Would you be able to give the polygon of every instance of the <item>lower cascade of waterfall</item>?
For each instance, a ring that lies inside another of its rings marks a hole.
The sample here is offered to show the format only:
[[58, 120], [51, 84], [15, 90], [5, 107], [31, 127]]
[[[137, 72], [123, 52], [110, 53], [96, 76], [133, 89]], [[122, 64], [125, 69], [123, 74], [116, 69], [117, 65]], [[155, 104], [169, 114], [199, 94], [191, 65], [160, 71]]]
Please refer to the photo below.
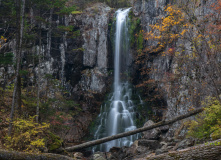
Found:
[[[98, 117], [99, 121], [99, 125], [95, 133], [94, 138], [98, 139], [109, 136], [133, 130], [137, 128], [134, 121], [136, 115], [135, 110], [135, 105], [132, 100], [132, 89], [130, 89], [130, 87], [129, 83], [122, 83], [119, 87], [118, 93], [119, 98], [118, 100], [114, 100], [115, 94], [117, 93], [111, 93], [108, 100], [105, 104], [101, 106], [101, 112]], [[97, 146], [93, 148], [93, 151], [109, 151], [110, 148], [115, 147], [129, 146], [132, 145], [135, 140], [139, 138], [139, 134], [135, 134], [137, 135], [133, 135], [108, 142], [105, 143]], [[140, 100], [140, 104], [142, 105], [142, 100]]]
[[[128, 19], [128, 15], [130, 8], [126, 9], [119, 9], [116, 13], [116, 25], [115, 44], [115, 48], [114, 71], [114, 91], [109, 96], [108, 100], [101, 107], [100, 115], [98, 116], [99, 124], [97, 129], [94, 135], [94, 139], [99, 139], [105, 137], [110, 136], [129, 131], [133, 130], [137, 128], [135, 122], [136, 115], [135, 110], [135, 105], [132, 99], [133, 95], [132, 92], [132, 88], [130, 84], [126, 80], [122, 81], [121, 76], [123, 72], [128, 72], [128, 68], [127, 65], [128, 61], [128, 57], [130, 57], [129, 40], [128, 25], [127, 21]], [[125, 137], [115, 140], [93, 147], [92, 151], [103, 151], [107, 152], [110, 148], [115, 147], [130, 146], [138, 138], [139, 134]], [[140, 100], [140, 105], [143, 102]]]

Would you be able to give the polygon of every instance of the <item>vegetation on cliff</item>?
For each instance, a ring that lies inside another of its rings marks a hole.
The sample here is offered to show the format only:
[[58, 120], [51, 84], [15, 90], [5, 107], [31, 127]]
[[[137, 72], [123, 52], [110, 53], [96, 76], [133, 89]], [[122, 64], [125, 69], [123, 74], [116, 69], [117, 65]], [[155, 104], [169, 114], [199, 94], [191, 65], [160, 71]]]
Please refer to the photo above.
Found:
[[[81, 36], [80, 30], [74, 26], [66, 25], [65, 22], [61, 25], [52, 25], [52, 23], [58, 24], [62, 17], [69, 14], [76, 15], [82, 14], [82, 10], [91, 3], [100, 2], [104, 2], [113, 7], [123, 7], [132, 5], [126, 0], [117, 1], [103, 0], [88, 1], [90, 0], [79, 1], [57, 0], [35, 0], [31, 1], [19, 0], [9, 0], [7, 1], [0, 1], [0, 20], [1, 24], [0, 35], [0, 66], [7, 69], [11, 76], [5, 77], [0, 76], [1, 80], [0, 93], [0, 139], [0, 147], [5, 149], [37, 153], [51, 151], [58, 149], [63, 145], [63, 140], [54, 133], [58, 133], [65, 138], [66, 134], [63, 130], [69, 130], [70, 122], [81, 112], [85, 112], [72, 99], [67, 88], [64, 88], [62, 80], [58, 80], [58, 75], [47, 74], [43, 76], [39, 74], [35, 75], [29, 73], [30, 68], [36, 67], [36, 73], [40, 73], [41, 67], [39, 64], [49, 56], [43, 54], [41, 45], [49, 43], [51, 37], [57, 37], [57, 41], [49, 45], [53, 46], [46, 49], [48, 54], [59, 41], [58, 39], [75, 38]], [[220, 138], [221, 134], [221, 103], [220, 105], [221, 85], [220, 57], [221, 49], [221, 0], [217, 0], [214, 4], [210, 5], [208, 12], [205, 15], [197, 17], [194, 9], [188, 7], [191, 2], [187, 2], [176, 5], [167, 5], [163, 12], [165, 13], [154, 23], [150, 25], [151, 29], [149, 32], [143, 30], [142, 19], [134, 16], [132, 10], [129, 15], [130, 21], [130, 45], [136, 52], [136, 62], [139, 72], [137, 88], [141, 90], [146, 101], [146, 104], [158, 110], [165, 110], [167, 105], [165, 101], [165, 93], [172, 98], [178, 98], [176, 106], [189, 102], [193, 105], [189, 107], [189, 111], [204, 105], [206, 109], [195, 119], [188, 123], [189, 135], [201, 139], [209, 138], [216, 139]], [[151, 64], [157, 56], [166, 57], [168, 68], [166, 72], [162, 72], [159, 67], [149, 65]], [[34, 55], [27, 53], [28, 57], [23, 57], [24, 51], [24, 47], [30, 49], [33, 44], [38, 46]], [[114, 17], [110, 22], [109, 26], [111, 39], [114, 37]], [[157, 116], [155, 111], [151, 118], [157, 121], [164, 119], [163, 115]], [[188, 97], [179, 91], [188, 86]], [[212, 98], [204, 104], [203, 101], [209, 94]], [[9, 49], [15, 42], [14, 55]], [[40, 85], [42, 80], [48, 81], [46, 85]], [[15, 73], [10, 73], [10, 68], [16, 68]], [[90, 94], [86, 99], [91, 103], [91, 99]], [[160, 75], [158, 79], [153, 79], [154, 75]], [[25, 63], [29, 63], [28, 67], [23, 67]], [[83, 48], [78, 48], [77, 51], [83, 51]], [[81, 121], [75, 125], [83, 125]], [[95, 7], [93, 15], [97, 12]], [[195, 6], [200, 5], [196, 1]], [[172, 67], [172, 61], [176, 61]], [[45, 37], [46, 31], [49, 36]], [[149, 112], [146, 109], [143, 113]], [[53, 49], [53, 54], [57, 51]], [[77, 99], [82, 100], [80, 96]], [[4, 70], [0, 72], [8, 72]], [[175, 110], [179, 110], [178, 106]], [[141, 110], [145, 108], [138, 108]]]
[[205, 106], [204, 112], [200, 113], [197, 117], [196, 120], [194, 120], [186, 122], [186, 126], [187, 125], [189, 130], [188, 132], [188, 136], [190, 136], [201, 139], [210, 139], [210, 138], [214, 139], [212, 140], [221, 138], [221, 106], [220, 101], [219, 101], [214, 98], [208, 98], [206, 103]]
[[[140, 69], [140, 83], [136, 86], [142, 90], [143, 90], [147, 102], [158, 102], [162, 101], [163, 97], [166, 93], [171, 97], [178, 99], [176, 106], [182, 105], [186, 101], [190, 102], [194, 105], [188, 107], [192, 108], [201, 106], [200, 97], [205, 97], [212, 94], [218, 100], [220, 100], [220, 65], [219, 61], [221, 48], [220, 45], [220, 10], [221, 6], [219, 0], [207, 8], [207, 12], [202, 16], [192, 8], [200, 8], [199, 3], [189, 4], [193, 2], [183, 2], [172, 5], [167, 5], [164, 11], [164, 14], [160, 16], [155, 24], [151, 25], [150, 24], [151, 30], [143, 33], [144, 40], [143, 43], [144, 49], [138, 52], [137, 53], [137, 58], [136, 62]], [[156, 57], [161, 57], [162, 60], [167, 61], [167, 71], [157, 67], [156, 64], [151, 65]], [[188, 95], [184, 96], [181, 92], [184, 88], [188, 88]], [[159, 110], [166, 104], [162, 103], [156, 103], [157, 105], [162, 107], [157, 109]]]
[[[62, 86], [63, 82], [59, 80], [53, 75], [48, 74], [42, 75], [39, 73], [40, 67], [38, 66], [43, 60], [48, 58], [47, 55], [43, 55], [42, 46], [47, 40], [48, 46], [47, 53], [50, 53], [51, 47], [50, 45], [56, 45], [50, 41], [51, 35], [59, 37], [62, 37], [65, 32], [67, 38], [75, 38], [79, 36], [80, 31], [71, 26], [65, 24], [57, 26], [52, 24], [54, 20], [54, 16], [63, 16], [71, 14], [74, 11], [76, 11], [76, 6], [68, 4], [68, 0], [45, 0], [41, 1], [10, 0], [6, 1], [0, 2], [1, 11], [1, 27], [5, 28], [0, 31], [1, 36], [0, 43], [0, 64], [1, 68], [0, 105], [0, 129], [1, 138], [0, 148], [4, 148], [21, 151], [30, 152], [43, 152], [47, 146], [47, 150], [54, 150], [62, 146], [62, 140], [53, 133], [58, 133], [62, 129], [68, 130], [69, 126], [68, 120], [73, 120], [74, 115], [78, 114], [80, 109], [76, 103], [70, 99], [68, 91]], [[26, 53], [27, 49], [36, 44], [40, 49], [35, 50], [34, 54], [30, 54]], [[30, 71], [33, 66], [37, 68], [39, 75], [30, 75]], [[5, 68], [10, 69], [11, 66], [12, 75], [5, 77]], [[49, 29], [48, 34], [49, 38], [45, 39], [45, 30], [44, 26]], [[42, 85], [41, 80], [44, 79], [47, 81], [47, 85]], [[11, 45], [15, 46], [13, 54], [11, 51]], [[33, 77], [32, 84], [29, 83], [30, 77]], [[25, 67], [24, 63], [28, 63], [29, 68]], [[65, 136], [65, 131], [59, 136]], [[51, 94], [52, 89], [55, 93], [55, 95]], [[67, 110], [72, 110], [71, 112], [67, 113]], [[17, 70], [14, 72], [13, 67]], [[29, 56], [24, 56], [25, 53]], [[10, 112], [10, 117], [8, 116]]]

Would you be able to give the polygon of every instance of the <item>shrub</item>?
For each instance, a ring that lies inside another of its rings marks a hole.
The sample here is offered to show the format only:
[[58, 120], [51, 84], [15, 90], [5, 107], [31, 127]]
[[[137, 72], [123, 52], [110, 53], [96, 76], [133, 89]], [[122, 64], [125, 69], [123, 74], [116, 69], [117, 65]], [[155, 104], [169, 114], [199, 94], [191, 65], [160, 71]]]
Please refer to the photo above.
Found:
[[19, 118], [15, 120], [13, 124], [14, 126], [13, 135], [11, 136], [6, 136], [5, 139], [5, 147], [8, 149], [20, 151], [30, 152], [34, 152], [39, 153], [41, 149], [45, 147], [46, 146], [46, 142], [45, 138], [47, 133], [47, 129], [49, 128], [49, 124], [45, 123], [40, 124], [35, 122], [35, 116], [31, 117], [31, 115], [28, 120]]
[[201, 139], [206, 138], [210, 138], [210, 136], [213, 140], [221, 137], [221, 104], [217, 99], [213, 98], [208, 98], [206, 103], [205, 104], [206, 107], [205, 107], [203, 112], [196, 117], [196, 120], [193, 120], [187, 123], [189, 131], [188, 132], [188, 136], [190, 136]]

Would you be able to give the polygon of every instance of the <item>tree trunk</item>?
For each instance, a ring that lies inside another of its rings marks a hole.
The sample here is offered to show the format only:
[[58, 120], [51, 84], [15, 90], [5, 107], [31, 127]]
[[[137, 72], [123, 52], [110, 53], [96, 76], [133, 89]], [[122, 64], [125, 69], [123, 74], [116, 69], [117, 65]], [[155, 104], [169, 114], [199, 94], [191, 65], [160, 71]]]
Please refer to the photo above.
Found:
[[17, 62], [16, 69], [16, 75], [14, 85], [13, 97], [12, 102], [10, 117], [9, 130], [9, 136], [11, 135], [12, 129], [12, 125], [14, 117], [15, 103], [16, 96], [17, 92], [17, 80], [19, 72], [20, 60], [19, 50], [20, 42], [20, 7], [21, 1], [19, 0], [15, 0], [16, 16], [16, 23], [17, 27], [16, 34], [16, 64]]
[[25, 5], [25, 0], [22, 0], [22, 6], [20, 15], [21, 15], [20, 31], [19, 49], [19, 58], [20, 56], [19, 60], [18, 65], [19, 63], [18, 68], [19, 66], [18, 70], [17, 85], [17, 100], [18, 112], [20, 116], [21, 114], [21, 76], [19, 72], [21, 69], [20, 60], [21, 62], [22, 48], [23, 39], [24, 25], [24, 21]]
[[[41, 25], [40, 23], [39, 30], [39, 37], [40, 35], [39, 40], [39, 47], [38, 60], [39, 64], [38, 65], [37, 82], [37, 100], [36, 115], [36, 121], [38, 124], [39, 120], [39, 113], [40, 97], [40, 82], [41, 78], [40, 73], [41, 57], [41, 45], [42, 41], [41, 32]], [[40, 13], [41, 15], [41, 10]]]
[[18, 74], [17, 81], [17, 99], [16, 97], [17, 101], [17, 109], [16, 107], [18, 115], [21, 115], [22, 111], [21, 113], [21, 78], [20, 74]]
[[146, 157], [138, 159], [134, 159], [137, 160], [144, 160], [142, 159], [149, 160], [182, 160], [180, 159], [187, 160], [220, 160], [221, 158], [221, 147], [220, 143], [221, 139], [217, 141], [210, 142], [206, 145], [204, 144], [197, 146], [191, 147], [177, 151], [170, 151], [170, 152], [158, 155], [150, 155]]
[[204, 109], [201, 108], [197, 109], [184, 115], [178, 116], [171, 120], [163, 121], [162, 121], [150, 126], [140, 128], [132, 131], [126, 132], [111, 136], [96, 140], [88, 142], [78, 145], [70, 147], [65, 148], [65, 151], [71, 152], [77, 150], [90, 147], [96, 145], [120, 138], [125, 137], [132, 135], [149, 130], [166, 125], [168, 125], [178, 121], [189, 117], [197, 114], [203, 111], [203, 110]]
[[31, 153], [19, 152], [3, 150], [0, 149], [0, 159], [3, 160], [75, 160], [71, 158], [66, 156], [55, 154], [35, 154]]
[[46, 59], [47, 61], [50, 56], [51, 48], [51, 41], [52, 27], [52, 18], [54, 10], [54, 8], [51, 8], [50, 11], [49, 24], [49, 28], [47, 38], [47, 50]]
[[[25, 4], [25, 0], [22, 0], [22, 10], [21, 7], [21, 0], [15, 0], [16, 8], [16, 24], [18, 27], [17, 26], [16, 37], [16, 74], [14, 86], [13, 97], [12, 103], [10, 116], [9, 131], [9, 135], [11, 135], [12, 129], [12, 125], [14, 117], [15, 107], [15, 102], [16, 98], [19, 105], [20, 103], [21, 105], [21, 91], [19, 94], [18, 86], [20, 90], [21, 85], [19, 85], [18, 80], [20, 77], [19, 73], [20, 69], [21, 54], [22, 48], [23, 28], [24, 30], [24, 14]], [[20, 108], [20, 106], [17, 107]], [[16, 97], [17, 94], [17, 98]]]

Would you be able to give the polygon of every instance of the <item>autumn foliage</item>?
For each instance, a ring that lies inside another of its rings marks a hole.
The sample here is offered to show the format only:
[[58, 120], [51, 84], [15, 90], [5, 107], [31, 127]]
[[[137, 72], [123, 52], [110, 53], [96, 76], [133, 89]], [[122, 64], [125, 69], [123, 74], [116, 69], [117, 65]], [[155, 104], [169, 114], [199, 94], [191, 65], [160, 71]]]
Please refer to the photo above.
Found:
[[[151, 29], [151, 31], [145, 34], [144, 38], [148, 41], [148, 40], [152, 42], [152, 43], [150, 46], [146, 47], [145, 52], [157, 52], [161, 51], [166, 48], [168, 44], [170, 44], [182, 36], [183, 36], [189, 26], [188, 24], [185, 24], [184, 14], [182, 12], [178, 7], [170, 5], [168, 5], [165, 9], [166, 14], [167, 12], [166, 16], [162, 17], [156, 24], [152, 25], [150, 25]], [[172, 53], [174, 49], [173, 48], [169, 48], [168, 52], [171, 53]]]
[[[150, 25], [151, 29], [149, 32], [144, 33], [144, 48], [140, 53], [138, 51], [136, 63], [140, 68], [140, 83], [136, 86], [143, 91], [144, 95], [149, 97], [145, 100], [153, 102], [158, 102], [163, 99], [163, 95], [167, 94], [171, 97], [173, 97], [177, 99], [175, 106], [178, 106], [191, 101], [194, 107], [200, 106], [202, 97], [207, 97], [209, 92], [219, 100], [220, 100], [219, 95], [221, 94], [219, 88], [221, 84], [220, 81], [221, 74], [219, 61], [221, 50], [221, 0], [219, 0], [210, 6], [206, 5], [208, 12], [202, 15], [197, 15], [195, 9], [198, 7], [202, 7], [198, 4], [192, 4], [191, 1], [186, 3], [185, 5], [169, 5], [164, 8], [165, 14], [158, 18], [155, 24]], [[161, 68], [163, 63], [159, 64], [152, 62], [157, 57], [167, 65], [164, 69]], [[188, 89], [187, 95], [180, 94], [179, 92], [185, 88]], [[157, 105], [160, 106], [164, 106], [163, 103]]]

